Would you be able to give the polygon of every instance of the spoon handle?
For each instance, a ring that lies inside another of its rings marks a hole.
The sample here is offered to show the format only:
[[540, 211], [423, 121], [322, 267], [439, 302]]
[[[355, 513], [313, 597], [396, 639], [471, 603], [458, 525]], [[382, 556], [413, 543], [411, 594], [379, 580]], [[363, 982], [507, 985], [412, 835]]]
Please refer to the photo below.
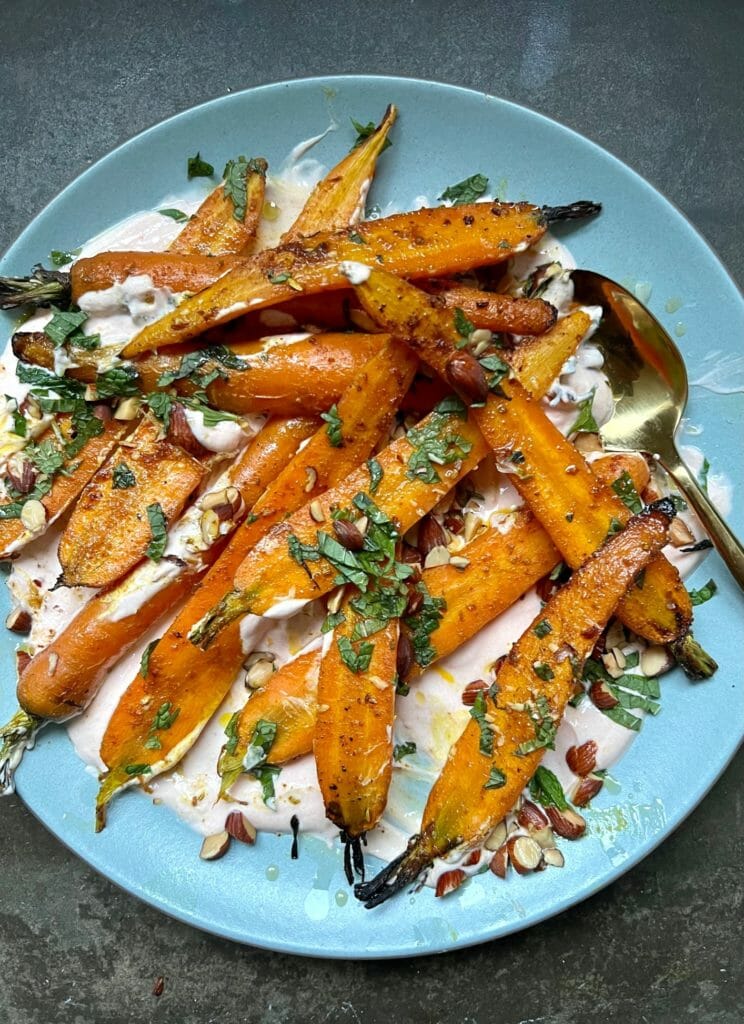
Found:
[[668, 452], [661, 453], [659, 457], [661, 463], [674, 479], [683, 494], [696, 513], [702, 525], [740, 588], [744, 591], [744, 547], [720, 515], [704, 491], [681, 458], [675, 447], [671, 446]]

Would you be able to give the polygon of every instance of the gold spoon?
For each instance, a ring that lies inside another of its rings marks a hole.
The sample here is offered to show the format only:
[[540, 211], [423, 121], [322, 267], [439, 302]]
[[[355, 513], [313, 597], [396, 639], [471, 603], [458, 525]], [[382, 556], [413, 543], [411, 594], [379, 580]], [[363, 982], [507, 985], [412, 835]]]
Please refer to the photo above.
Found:
[[586, 305], [601, 305], [604, 316], [596, 339], [605, 356], [605, 369], [612, 386], [615, 403], [613, 417], [599, 430], [605, 447], [613, 451], [643, 451], [655, 457], [672, 477], [691, 506], [739, 586], [744, 590], [744, 547], [724, 521], [679, 454], [675, 441], [675, 435], [688, 400], [688, 381], [684, 362], [676, 345], [652, 314], [624, 287], [598, 273], [584, 270], [572, 271], [576, 301]]

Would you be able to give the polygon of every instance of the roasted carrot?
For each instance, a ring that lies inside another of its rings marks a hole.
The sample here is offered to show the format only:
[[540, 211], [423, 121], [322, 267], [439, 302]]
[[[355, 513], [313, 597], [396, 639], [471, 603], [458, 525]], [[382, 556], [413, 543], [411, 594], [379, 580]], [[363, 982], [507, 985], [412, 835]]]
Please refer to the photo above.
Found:
[[[317, 715], [314, 743], [315, 761], [327, 816], [341, 831], [345, 849], [347, 878], [352, 882], [351, 855], [357, 872], [363, 874], [363, 858], [359, 841], [361, 836], [376, 825], [385, 809], [392, 772], [394, 705], [399, 620], [395, 617], [368, 639], [359, 641], [359, 655], [353, 650], [356, 631], [364, 617], [354, 612], [354, 594], [346, 597], [340, 606], [346, 620], [334, 630], [333, 638], [322, 655], [319, 673]], [[367, 667], [355, 669], [349, 653], [362, 658], [367, 647]]]
[[519, 298], [444, 281], [427, 284], [425, 289], [436, 295], [448, 309], [460, 308], [468, 319], [477, 327], [516, 335], [541, 335], [556, 323], [557, 311], [551, 304], [541, 299]]
[[397, 108], [393, 105], [389, 105], [378, 128], [357, 146], [316, 185], [300, 214], [291, 227], [282, 237], [282, 244], [323, 231], [327, 231], [352, 225], [363, 218], [365, 203], [370, 184], [374, 176], [377, 160], [387, 144], [389, 133], [397, 117]]
[[[74, 457], [68, 460], [70, 465], [53, 477], [52, 488], [38, 499], [45, 510], [45, 519], [40, 518], [36, 528], [26, 525], [21, 518], [7, 518], [2, 513], [3, 506], [0, 505], [0, 558], [8, 558], [15, 554], [30, 541], [38, 537], [69, 508], [119, 441], [128, 426], [117, 421], [109, 420], [104, 423], [102, 432], [88, 440]], [[70, 422], [68, 417], [62, 416], [59, 421], [61, 434], [69, 439]], [[43, 443], [53, 435], [51, 431], [39, 440]]]
[[[455, 346], [462, 340], [450, 314], [442, 311], [422, 291], [384, 272], [372, 270], [356, 290], [365, 309], [384, 328], [406, 338], [416, 352], [470, 402], [487, 397], [484, 408], [473, 408], [474, 417], [490, 448], [506, 461], [519, 452], [518, 470], [514, 477], [515, 485], [569, 564], [576, 568], [611, 532], [621, 529], [631, 516], [627, 507], [613, 491], [598, 479], [576, 448], [555, 427], [517, 379], [510, 379], [492, 362], [485, 370], [469, 352], [457, 352]], [[661, 555], [649, 564], [642, 587], [633, 588], [620, 604], [618, 614], [631, 629], [657, 645], [681, 641], [688, 633], [692, 617], [689, 596], [675, 568]], [[491, 385], [499, 393], [490, 393], [486, 373], [492, 374]]]
[[[94, 696], [107, 670], [138, 642], [151, 626], [193, 588], [196, 580], [205, 570], [209, 561], [208, 553], [195, 552], [192, 561], [181, 564], [177, 562], [155, 563], [148, 560], [135, 568], [112, 588], [94, 596], [55, 640], [31, 660], [20, 675], [18, 686], [19, 704], [28, 712], [43, 719], [62, 719], [81, 711]], [[228, 471], [226, 484], [239, 490], [243, 505], [236, 515], [245, 515], [301, 444], [316, 430], [316, 421], [306, 418], [272, 420], [261, 430]], [[145, 594], [141, 602], [131, 599], [139, 593]]]
[[466, 848], [483, 840], [510, 810], [536, 770], [547, 746], [552, 748], [556, 730], [574, 686], [574, 664], [582, 664], [624, 593], [663, 545], [675, 509], [670, 499], [662, 499], [633, 518], [625, 529], [592, 555], [548, 602], [508, 654], [491, 689], [483, 692], [472, 709], [472, 718], [450, 752], [448, 759], [427, 800], [420, 833], [412, 838], [405, 852], [382, 870], [374, 880], [356, 887], [356, 894], [369, 907], [376, 906], [416, 880], [434, 859], [462, 846]]
[[148, 275], [155, 287], [167, 287], [176, 292], [197, 292], [211, 285], [234, 265], [235, 257], [209, 256], [171, 252], [157, 252], [139, 251], [119, 252], [115, 251], [76, 260], [70, 270], [70, 280], [72, 301], [77, 302], [81, 296], [87, 292], [105, 289], [132, 276]]
[[217, 256], [244, 254], [251, 251], [264, 204], [265, 182], [267, 163], [263, 158], [252, 158], [245, 163], [245, 202], [241, 212], [227, 191], [224, 182], [210, 193], [170, 246], [169, 251], [178, 253]]
[[[510, 529], [505, 533], [494, 527], [487, 528], [463, 550], [469, 564], [463, 570], [448, 564], [423, 570], [423, 580], [432, 599], [444, 602], [443, 615], [428, 637], [432, 652], [430, 665], [452, 653], [519, 598], [536, 582], [551, 571], [560, 560], [560, 554], [532, 514], [522, 511], [515, 513]], [[272, 763], [279, 765], [311, 752], [316, 711], [320, 653], [315, 652], [298, 667], [294, 661], [282, 666], [270, 679], [266, 685], [246, 702], [236, 721], [236, 746], [231, 757], [222, 759], [219, 768], [222, 779], [221, 793], [225, 794], [242, 772], [242, 760], [259, 720], [272, 721], [278, 728], [271, 752]], [[648, 479], [648, 470], [642, 457], [614, 453], [597, 460], [594, 471], [610, 484], [627, 472], [639, 493]], [[415, 677], [424, 669], [414, 661], [409, 679]]]
[[[501, 262], [541, 237], [547, 222], [541, 210], [529, 204], [502, 204], [496, 203], [421, 210], [362, 223], [356, 231], [323, 232], [238, 262], [230, 273], [141, 331], [122, 351], [126, 359], [142, 352], [187, 341], [206, 330], [250, 311], [287, 301], [300, 290], [309, 294], [346, 287], [348, 282], [338, 263], [356, 259], [372, 265], [381, 259], [391, 271], [409, 277], [427, 277], [438, 274], [453, 273], [481, 265]], [[74, 288], [91, 287], [90, 281], [103, 288], [111, 258], [117, 264], [136, 261], [136, 254], [103, 254], [93, 258], [98, 263], [80, 270]], [[76, 262], [73, 271], [86, 261]]]
[[[286, 416], [324, 412], [341, 396], [359, 370], [386, 343], [388, 335], [378, 334], [330, 333], [254, 339], [230, 342], [228, 352], [242, 360], [242, 368], [227, 366], [215, 359], [206, 361], [203, 371], [218, 370], [220, 376], [205, 389], [212, 406], [240, 415], [264, 413]], [[199, 349], [198, 344], [175, 349], [164, 349], [141, 356], [132, 363], [139, 376], [138, 385], [144, 394], [158, 390], [161, 375], [177, 373], [183, 357]], [[50, 339], [41, 332], [17, 332], [13, 337], [13, 351], [19, 358], [51, 370], [54, 366], [54, 347]], [[81, 350], [76, 356], [77, 365], [67, 371], [67, 375], [87, 383], [95, 381], [98, 370], [98, 354]], [[172, 383], [180, 394], [190, 395], [199, 388], [187, 379], [177, 379]]]
[[[335, 421], [323, 426], [275, 479], [254, 506], [252, 518], [241, 527], [151, 655], [147, 678], [136, 677], [111, 717], [100, 753], [109, 770], [99, 793], [99, 828], [102, 824], [105, 806], [111, 796], [134, 776], [125, 769], [133, 764], [146, 765], [150, 775], [167, 769], [187, 750], [223, 699], [245, 656], [239, 623], [225, 630], [208, 652], [197, 651], [188, 639], [189, 630], [230, 588], [236, 570], [254, 544], [278, 531], [282, 538], [295, 517], [284, 519], [305, 502], [309, 520], [314, 523], [310, 509], [316, 514], [316, 495], [345, 477], [368, 455], [390, 428], [391, 420], [415, 370], [415, 361], [400, 343], [388, 341], [387, 346], [364, 368], [338, 404], [339, 438]], [[179, 717], [155, 754], [146, 746], [151, 722], [145, 711], [151, 706], [159, 707], [168, 702], [179, 707]], [[274, 541], [270, 563], [282, 562], [285, 571], [272, 581], [273, 595], [267, 592], [264, 610], [290, 591], [292, 570], [300, 567], [291, 559], [285, 541]], [[304, 583], [309, 577], [301, 570]]]
[[263, 688], [255, 692], [235, 719], [234, 731], [236, 742], [233, 750], [222, 749], [218, 763], [218, 771], [221, 777], [220, 797], [226, 797], [231, 787], [244, 771], [244, 757], [254, 735], [257, 724], [262, 720], [269, 721], [277, 728], [271, 751], [271, 764], [280, 765], [312, 751], [317, 711], [317, 688], [321, 653], [319, 648], [300, 655], [280, 668]]
[[[61, 579], [65, 586], [103, 587], [115, 582], [145, 556], [150, 545], [158, 542], [159, 534], [165, 547], [165, 532], [179, 514], [205, 474], [205, 465], [178, 445], [160, 437], [160, 424], [145, 418], [126, 443], [122, 444], [82, 491], [59, 542], [59, 559], [63, 570]], [[163, 550], [152, 556], [157, 562], [162, 556]]]

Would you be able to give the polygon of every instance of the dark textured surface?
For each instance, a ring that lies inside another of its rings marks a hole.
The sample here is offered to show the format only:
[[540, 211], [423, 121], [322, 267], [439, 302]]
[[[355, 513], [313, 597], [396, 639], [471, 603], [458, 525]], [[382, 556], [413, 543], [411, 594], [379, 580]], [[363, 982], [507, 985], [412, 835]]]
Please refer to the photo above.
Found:
[[[0, 166], [4, 195], [0, 250], [61, 187], [114, 145], [150, 124], [210, 97], [272, 80], [316, 74], [366, 72], [440, 78], [525, 103], [589, 135], [645, 175], [682, 209], [714, 245], [740, 285], [744, 277], [741, 182], [744, 150], [740, 113], [744, 107], [744, 8], [736, 2], [579, 2], [500, 3], [386, 2], [365, 6], [329, 0], [324, 4], [212, 0], [208, 3], [74, 0], [33, 8], [23, 0], [4, 0], [0, 71]], [[367, 964], [308, 961], [234, 946], [174, 923], [112, 887], [56, 843], [13, 798], [0, 804], [3, 872], [0, 898], [0, 1020], [21, 1024], [117, 1024], [131, 1021], [371, 1024], [419, 1021], [428, 1024], [583, 1024], [587, 1022], [737, 1024], [743, 1019], [741, 840], [744, 829], [744, 758], [741, 754], [705, 802], [663, 847], [611, 888], [559, 917], [518, 936], [433, 960]], [[157, 976], [166, 976], [162, 998], [151, 994]]]

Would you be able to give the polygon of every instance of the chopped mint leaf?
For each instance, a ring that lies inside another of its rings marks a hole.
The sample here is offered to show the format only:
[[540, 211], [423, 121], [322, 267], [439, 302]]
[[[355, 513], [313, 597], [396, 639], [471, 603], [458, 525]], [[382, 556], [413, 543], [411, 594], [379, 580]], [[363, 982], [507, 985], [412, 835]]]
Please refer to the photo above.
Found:
[[618, 479], [613, 482], [612, 487], [613, 491], [619, 496], [629, 510], [634, 514], [640, 513], [643, 507], [643, 503], [638, 494], [630, 474], [625, 469]]
[[470, 715], [478, 724], [480, 731], [480, 736], [479, 749], [481, 754], [491, 757], [493, 753], [494, 731], [490, 723], [487, 719], [488, 708], [484, 692], [480, 691], [477, 695], [474, 703], [470, 711]]
[[393, 757], [395, 761], [400, 761], [405, 757], [416, 753], [417, 747], [415, 742], [412, 741], [400, 744], [394, 745]]
[[541, 765], [537, 769], [529, 785], [530, 794], [534, 801], [546, 807], [554, 806], [561, 810], [566, 810], [569, 805], [560, 782], [554, 773], [549, 769]]
[[370, 481], [369, 494], [375, 494], [383, 478], [384, 472], [381, 464], [375, 457], [367, 460], [366, 464], [370, 477]]
[[144, 650], [141, 657], [139, 673], [142, 678], [147, 678], [150, 659], [152, 652], [159, 642], [159, 637], [149, 643]]
[[114, 468], [112, 474], [112, 489], [128, 489], [136, 485], [136, 479], [134, 474], [130, 468], [122, 460]]
[[707, 583], [702, 587], [698, 589], [693, 589], [689, 591], [692, 606], [698, 606], [710, 600], [716, 593], [718, 589], [717, 585], [713, 579], [709, 579]]
[[503, 788], [505, 785], [507, 780], [506, 776], [502, 770], [495, 766], [492, 766], [490, 770], [488, 779], [484, 785], [483, 789], [496, 789]]
[[488, 178], [482, 174], [477, 173], [455, 184], [448, 186], [438, 198], [441, 201], [450, 201], [455, 205], [472, 203], [485, 193], [488, 186]]
[[201, 158], [199, 150], [196, 155], [187, 158], [187, 175], [189, 180], [198, 177], [211, 177], [214, 173], [214, 166]]
[[147, 514], [152, 538], [146, 550], [146, 556], [156, 563], [160, 561], [164, 553], [167, 541], [167, 521], [161, 505], [156, 502], [147, 506]]
[[593, 389], [590, 395], [582, 401], [578, 403], [578, 414], [576, 419], [568, 431], [569, 436], [580, 432], [593, 433], [598, 433], [599, 428], [594, 417], [592, 409], [595, 390]]
[[321, 418], [327, 423], [326, 432], [330, 445], [334, 447], [341, 447], [343, 442], [343, 437], [342, 432], [343, 422], [339, 415], [336, 404], [333, 404], [327, 412], [321, 414]]
[[349, 638], [345, 636], [339, 636], [337, 639], [337, 644], [340, 656], [345, 665], [354, 673], [366, 672], [369, 667], [374, 649], [374, 645], [366, 641], [360, 643], [356, 652]]
[[179, 223], [182, 223], [190, 220], [190, 215], [176, 208], [164, 208], [157, 211], [161, 215], [169, 218]]

